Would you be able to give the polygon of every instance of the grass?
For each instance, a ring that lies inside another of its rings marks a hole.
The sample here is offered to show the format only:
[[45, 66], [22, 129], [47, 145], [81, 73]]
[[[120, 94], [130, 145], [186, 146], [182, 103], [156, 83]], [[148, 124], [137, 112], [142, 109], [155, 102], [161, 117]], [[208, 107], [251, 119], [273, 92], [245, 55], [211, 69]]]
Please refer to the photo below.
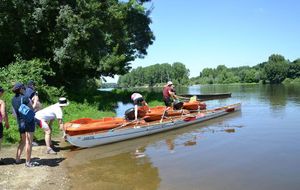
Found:
[[[65, 123], [79, 118], [83, 118], [87, 117], [97, 119], [95, 118], [111, 117], [115, 117], [116, 115], [115, 111], [118, 101], [122, 101], [124, 103], [132, 103], [130, 97], [133, 91], [125, 90], [115, 90], [111, 92], [102, 92], [96, 91], [92, 94], [85, 96], [87, 98], [83, 98], [78, 95], [69, 96], [70, 104], [63, 109], [64, 117], [63, 119]], [[3, 145], [9, 145], [17, 143], [20, 139], [16, 120], [9, 112], [9, 117], [10, 129], [4, 129]], [[164, 105], [162, 101], [162, 94], [157, 92], [149, 91], [143, 91], [139, 93], [141, 93], [147, 101], [150, 107], [161, 105]], [[44, 131], [37, 126], [34, 135], [34, 139], [38, 141], [44, 139]], [[57, 120], [55, 121], [52, 128], [53, 130], [53, 137], [61, 135], [61, 131], [59, 129]], [[6, 104], [10, 104], [10, 97], [6, 99]], [[43, 104], [44, 109], [49, 105]], [[11, 108], [11, 105], [9, 105], [8, 112]]]

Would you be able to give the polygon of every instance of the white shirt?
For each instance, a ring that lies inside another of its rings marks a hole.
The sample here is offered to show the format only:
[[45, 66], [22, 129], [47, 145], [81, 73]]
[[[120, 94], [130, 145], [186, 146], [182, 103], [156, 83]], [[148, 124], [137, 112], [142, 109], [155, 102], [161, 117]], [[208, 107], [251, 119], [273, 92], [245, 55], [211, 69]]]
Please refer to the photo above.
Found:
[[36, 118], [41, 120], [48, 121], [56, 119], [62, 119], [63, 115], [62, 109], [61, 108], [57, 102], [56, 104], [54, 104], [43, 109], [37, 112], [36, 112], [35, 116]]

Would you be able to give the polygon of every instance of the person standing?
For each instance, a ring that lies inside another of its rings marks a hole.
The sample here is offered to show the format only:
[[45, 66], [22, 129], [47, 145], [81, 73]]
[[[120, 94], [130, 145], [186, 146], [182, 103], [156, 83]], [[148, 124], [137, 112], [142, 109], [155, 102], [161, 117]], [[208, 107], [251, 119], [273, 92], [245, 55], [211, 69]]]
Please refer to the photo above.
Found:
[[64, 107], [70, 104], [69, 103], [66, 98], [62, 97], [60, 97], [58, 103], [51, 105], [37, 112], [36, 113], [35, 118], [39, 120], [39, 126], [44, 130], [45, 134], [45, 138], [46, 148], [47, 146], [46, 154], [57, 154], [52, 148], [51, 134], [52, 132], [52, 125], [54, 120], [57, 119], [59, 124], [60, 129], [63, 130], [63, 107]]
[[[10, 125], [9, 124], [8, 118], [6, 110], [5, 103], [1, 98], [0, 100], [0, 149], [1, 151], [1, 147], [3, 135], [3, 120], [5, 123], [5, 128], [8, 129], [9, 129]], [[4, 93], [4, 89], [0, 86], [0, 98], [2, 97]]]
[[134, 104], [135, 121], [137, 121], [138, 111], [138, 105], [140, 105], [148, 107], [148, 112], [149, 110], [149, 108], [147, 103], [144, 99], [142, 95], [139, 93], [133, 93], [131, 96], [131, 98]]
[[36, 112], [40, 110], [41, 108], [41, 104], [39, 100], [38, 93], [36, 90], [35, 82], [33, 80], [29, 80], [26, 87], [25, 92], [25, 96], [29, 97], [31, 101], [33, 109], [34, 109], [34, 112]]
[[31, 162], [32, 144], [33, 138], [33, 134], [35, 130], [35, 124], [34, 119], [33, 117], [31, 121], [26, 121], [21, 115], [19, 112], [19, 109], [22, 103], [26, 105], [33, 110], [30, 101], [28, 97], [24, 95], [25, 91], [25, 87], [22, 83], [16, 82], [12, 90], [15, 94], [15, 95], [12, 100], [12, 102], [13, 110], [17, 119], [18, 126], [21, 140], [17, 149], [16, 158], [16, 163], [19, 164], [21, 163], [21, 158], [22, 152], [25, 146], [26, 154], [26, 159], [25, 166], [28, 167], [33, 167], [38, 165], [38, 163], [36, 162]]

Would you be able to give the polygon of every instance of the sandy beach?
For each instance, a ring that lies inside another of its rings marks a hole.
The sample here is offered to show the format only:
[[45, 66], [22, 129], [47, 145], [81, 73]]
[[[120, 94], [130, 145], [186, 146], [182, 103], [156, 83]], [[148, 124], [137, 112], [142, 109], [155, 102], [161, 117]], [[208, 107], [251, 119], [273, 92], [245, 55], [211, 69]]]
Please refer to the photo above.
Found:
[[[6, 147], [2, 147], [0, 154], [1, 161], [0, 170], [1, 171], [0, 178], [0, 190], [17, 189], [65, 189], [70, 189], [69, 180], [67, 176], [67, 170], [64, 164], [65, 159], [63, 148], [57, 148], [58, 152], [57, 155], [50, 155], [45, 153], [45, 146], [43, 145], [33, 146], [32, 155], [32, 159], [40, 164], [39, 166], [30, 168], [25, 168], [25, 155], [24, 150], [22, 156], [22, 164], [15, 164], [15, 156], [17, 148], [17, 145]], [[53, 141], [57, 143], [56, 147], [59, 147], [60, 141]]]

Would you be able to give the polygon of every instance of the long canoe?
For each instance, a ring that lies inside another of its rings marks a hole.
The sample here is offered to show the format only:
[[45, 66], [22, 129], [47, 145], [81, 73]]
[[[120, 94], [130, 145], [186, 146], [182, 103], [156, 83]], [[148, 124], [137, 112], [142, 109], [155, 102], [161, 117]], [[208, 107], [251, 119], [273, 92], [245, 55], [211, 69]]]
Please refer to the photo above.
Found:
[[210, 110], [204, 110], [194, 113], [171, 117], [166, 117], [161, 121], [145, 122], [125, 122], [114, 127], [115, 128], [104, 130], [98, 131], [85, 134], [76, 135], [67, 133], [66, 136], [67, 141], [73, 145], [79, 147], [90, 147], [112, 143], [126, 140], [144, 136], [149, 135], [187, 126], [205, 121], [211, 119], [232, 113], [241, 109], [241, 103], [235, 104], [217, 108]]
[[231, 97], [231, 93], [211, 93], [209, 94], [183, 94], [179, 95], [179, 96], [187, 98], [189, 98], [193, 96], [196, 96], [198, 100], [202, 101], [209, 100], [218, 99], [227, 98]]

